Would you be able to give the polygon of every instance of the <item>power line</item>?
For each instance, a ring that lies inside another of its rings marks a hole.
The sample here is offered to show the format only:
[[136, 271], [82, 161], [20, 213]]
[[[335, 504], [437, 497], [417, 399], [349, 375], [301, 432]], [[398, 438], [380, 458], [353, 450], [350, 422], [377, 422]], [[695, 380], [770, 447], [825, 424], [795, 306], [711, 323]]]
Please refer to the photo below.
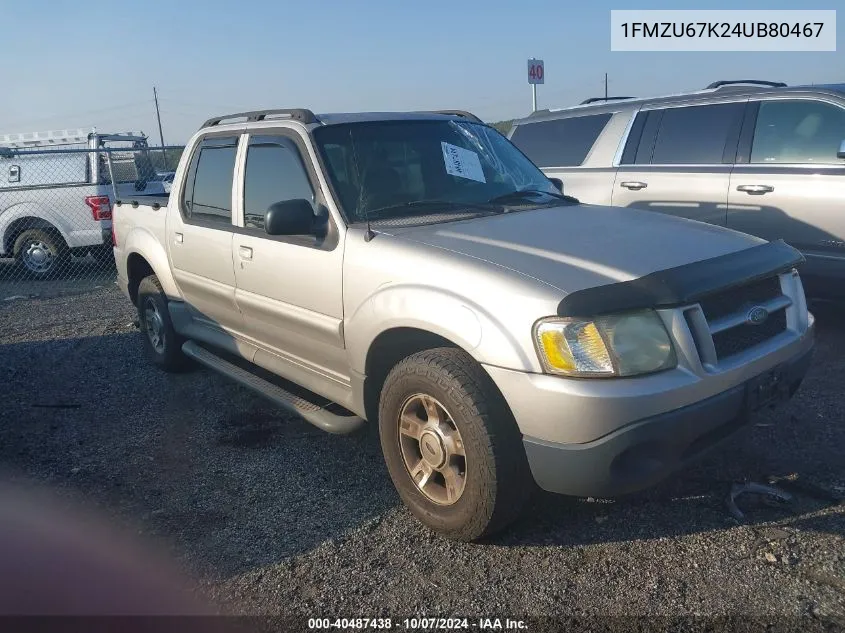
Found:
[[147, 107], [150, 102], [148, 101], [134, 102], [111, 106], [103, 108], [84, 111], [75, 113], [56, 115], [31, 119], [8, 122], [4, 121], [4, 125], [9, 126], [27, 126], [34, 125], [39, 123], [53, 121], [59, 119], [70, 119], [90, 116], [94, 114], [142, 106]]
[[208, 109], [208, 108], [222, 110], [240, 111], [252, 109], [257, 109], [255, 105], [249, 106], [213, 103], [207, 102], [197, 102], [185, 101], [162, 96], [159, 100], [163, 103], [172, 103], [178, 105]]

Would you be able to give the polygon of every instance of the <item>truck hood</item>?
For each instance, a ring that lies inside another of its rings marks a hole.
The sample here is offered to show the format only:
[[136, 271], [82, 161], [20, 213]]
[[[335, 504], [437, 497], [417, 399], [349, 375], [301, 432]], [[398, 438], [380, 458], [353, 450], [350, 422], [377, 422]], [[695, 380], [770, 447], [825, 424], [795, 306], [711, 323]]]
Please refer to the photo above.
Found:
[[388, 229], [383, 231], [396, 237], [455, 252], [513, 270], [551, 285], [567, 293], [612, 283], [629, 281], [659, 271], [739, 251], [765, 243], [763, 240], [721, 227], [643, 210], [580, 204], [514, 212], [457, 222], [426, 226]]

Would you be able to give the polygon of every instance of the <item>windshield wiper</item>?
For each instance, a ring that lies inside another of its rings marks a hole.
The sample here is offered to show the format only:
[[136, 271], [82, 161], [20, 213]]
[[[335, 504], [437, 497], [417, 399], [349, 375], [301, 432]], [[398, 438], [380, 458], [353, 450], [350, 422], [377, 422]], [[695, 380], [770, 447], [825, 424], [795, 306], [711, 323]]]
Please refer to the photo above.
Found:
[[535, 189], [518, 189], [492, 198], [488, 202], [492, 204], [500, 203], [504, 203], [510, 200], [515, 200], [524, 199], [540, 195], [546, 195], [571, 204], [577, 204], [581, 202], [578, 199], [561, 193]]
[[370, 220], [388, 216], [407, 209], [423, 207], [435, 207], [434, 212], [448, 213], [460, 209], [489, 212], [501, 212], [500, 208], [491, 202], [484, 203], [451, 201], [447, 200], [415, 200], [382, 207], [372, 210], [362, 211], [361, 215]]

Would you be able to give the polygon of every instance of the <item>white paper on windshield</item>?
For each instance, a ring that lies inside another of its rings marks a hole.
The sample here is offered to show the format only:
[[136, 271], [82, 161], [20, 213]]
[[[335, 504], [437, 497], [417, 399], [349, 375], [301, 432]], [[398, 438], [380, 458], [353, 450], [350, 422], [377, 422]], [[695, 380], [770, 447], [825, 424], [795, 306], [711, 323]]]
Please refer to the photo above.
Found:
[[441, 142], [446, 172], [451, 175], [473, 180], [478, 182], [485, 183], [486, 179], [477, 153], [445, 142]]

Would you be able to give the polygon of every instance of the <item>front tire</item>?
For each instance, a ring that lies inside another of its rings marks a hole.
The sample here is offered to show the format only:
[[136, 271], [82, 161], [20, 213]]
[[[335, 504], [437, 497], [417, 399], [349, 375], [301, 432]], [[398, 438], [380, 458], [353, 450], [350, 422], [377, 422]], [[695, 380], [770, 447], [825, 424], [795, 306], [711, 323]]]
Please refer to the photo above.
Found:
[[21, 232], [16, 238], [13, 245], [13, 254], [23, 268], [32, 276], [42, 279], [57, 277], [63, 267], [68, 263], [70, 253], [68, 248], [61, 236], [51, 231], [42, 229], [28, 229]]
[[188, 359], [183, 353], [181, 347], [185, 340], [174, 329], [167, 305], [167, 298], [158, 279], [154, 274], [143, 279], [139, 284], [137, 296], [137, 304], [140, 330], [143, 336], [143, 344], [146, 356], [156, 365], [167, 372], [175, 372], [182, 371], [188, 367]]
[[464, 351], [452, 348], [438, 348], [417, 353], [401, 361], [388, 375], [381, 393], [379, 412], [379, 426], [382, 448], [391, 478], [402, 500], [422, 523], [448, 538], [465, 541], [477, 540], [504, 528], [518, 516], [534, 488], [522, 444], [522, 437], [505, 401], [483, 369]]

